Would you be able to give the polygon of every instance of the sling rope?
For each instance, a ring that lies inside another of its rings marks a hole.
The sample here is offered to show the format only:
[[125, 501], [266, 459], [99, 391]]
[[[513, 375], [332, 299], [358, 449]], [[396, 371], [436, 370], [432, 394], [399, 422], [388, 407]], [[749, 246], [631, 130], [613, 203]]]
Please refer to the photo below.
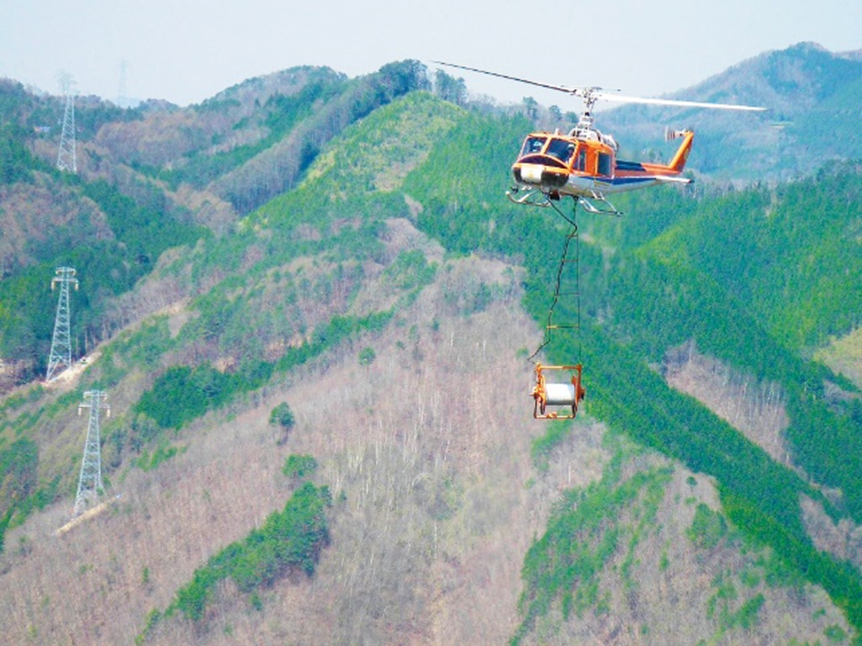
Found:
[[[552, 202], [550, 204], [560, 216], [570, 224], [571, 228], [565, 240], [556, 279], [554, 295], [548, 313], [543, 342], [527, 360], [532, 361], [551, 341], [553, 330], [570, 329], [577, 329], [577, 353], [579, 362], [581, 353], [581, 336], [580, 332], [581, 322], [579, 251], [579, 233], [576, 218], [577, 201], [575, 201], [572, 216], [569, 217]], [[576, 323], [566, 325], [554, 324], [553, 319], [555, 308], [561, 296], [572, 296], [576, 297]], [[575, 292], [562, 292], [565, 268], [569, 265], [574, 265], [575, 273]], [[569, 249], [573, 239], [575, 243], [573, 259], [569, 257]]]

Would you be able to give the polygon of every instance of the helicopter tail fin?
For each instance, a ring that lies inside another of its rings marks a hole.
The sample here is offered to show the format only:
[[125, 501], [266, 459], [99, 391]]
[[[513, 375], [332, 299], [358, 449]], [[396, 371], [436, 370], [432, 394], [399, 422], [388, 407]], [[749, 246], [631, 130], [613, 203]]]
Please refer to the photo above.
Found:
[[670, 170], [679, 173], [683, 171], [685, 165], [692, 146], [694, 134], [691, 130], [682, 130], [674, 131], [668, 130], [666, 133], [666, 138], [668, 141], [682, 137], [683, 141], [672, 160], [668, 166]]

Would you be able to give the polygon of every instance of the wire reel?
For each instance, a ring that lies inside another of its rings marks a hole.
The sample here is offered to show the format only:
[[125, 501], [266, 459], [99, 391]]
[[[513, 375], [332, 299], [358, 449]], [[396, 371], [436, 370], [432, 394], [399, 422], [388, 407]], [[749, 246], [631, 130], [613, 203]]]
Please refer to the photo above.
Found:
[[[534, 399], [533, 418], [546, 420], [555, 419], [572, 419], [576, 417], [580, 402], [585, 398], [585, 390], [581, 385], [582, 364], [557, 366], [547, 366], [537, 363], [535, 368], [536, 378], [536, 384], [533, 388], [531, 394]], [[569, 371], [571, 375], [571, 382], [547, 382], [544, 371]], [[549, 410], [549, 407], [560, 407], [560, 410]]]

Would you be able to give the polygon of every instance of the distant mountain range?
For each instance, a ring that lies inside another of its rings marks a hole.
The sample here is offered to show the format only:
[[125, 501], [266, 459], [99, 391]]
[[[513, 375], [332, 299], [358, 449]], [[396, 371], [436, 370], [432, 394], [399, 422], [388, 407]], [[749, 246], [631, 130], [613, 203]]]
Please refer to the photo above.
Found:
[[767, 180], [808, 175], [831, 159], [862, 159], [862, 50], [835, 54], [814, 43], [801, 43], [783, 50], [767, 52], [738, 64], [694, 86], [668, 96], [676, 99], [743, 104], [767, 107], [765, 113], [740, 113], [706, 110], [625, 106], [601, 113], [599, 126], [614, 133], [626, 152], [635, 155], [655, 146], [664, 127], [693, 128], [697, 134], [689, 165], [697, 174], [724, 179]]

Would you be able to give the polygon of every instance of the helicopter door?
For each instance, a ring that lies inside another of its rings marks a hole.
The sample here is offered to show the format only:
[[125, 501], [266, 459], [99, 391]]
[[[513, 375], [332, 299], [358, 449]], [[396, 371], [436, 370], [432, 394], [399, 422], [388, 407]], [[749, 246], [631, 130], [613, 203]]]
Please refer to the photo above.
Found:
[[579, 144], [577, 152], [574, 159], [573, 168], [574, 171], [578, 171], [585, 172], [587, 168], [587, 147]]
[[608, 177], [612, 177], [613, 161], [613, 155], [605, 152], [599, 152], [598, 155], [597, 174], [601, 176]]

